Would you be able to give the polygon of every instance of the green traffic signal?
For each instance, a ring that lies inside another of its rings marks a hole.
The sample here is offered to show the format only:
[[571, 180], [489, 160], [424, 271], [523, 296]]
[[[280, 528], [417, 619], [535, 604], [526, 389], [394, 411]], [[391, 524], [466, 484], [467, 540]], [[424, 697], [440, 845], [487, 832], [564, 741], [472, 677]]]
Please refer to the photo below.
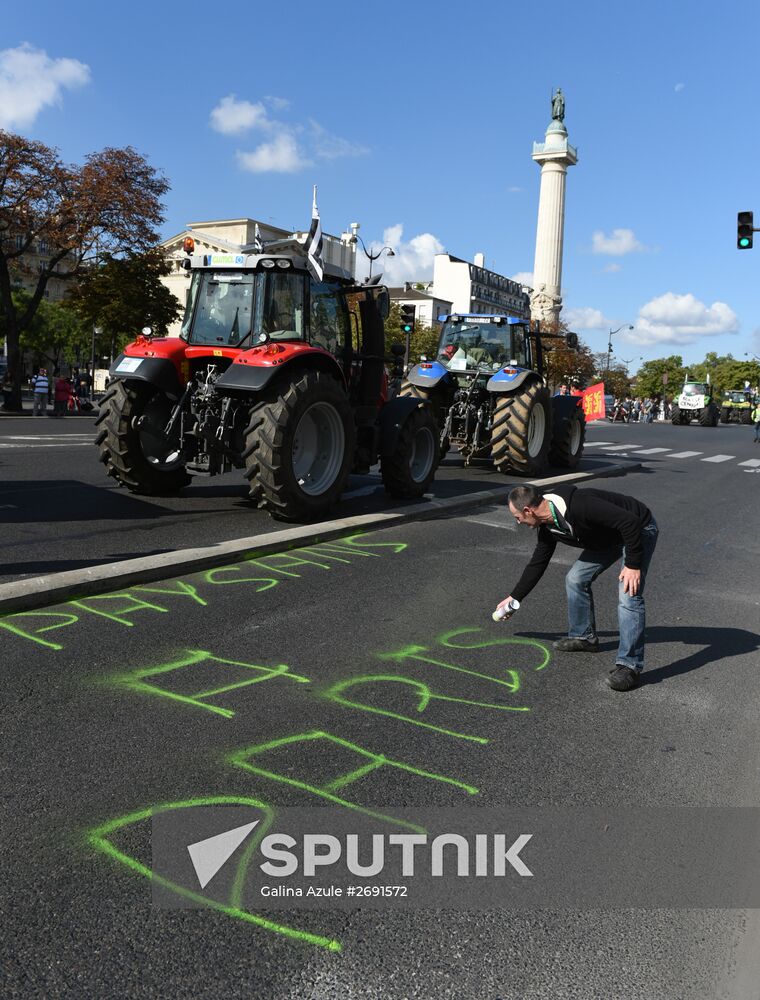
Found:
[[739, 212], [737, 215], [737, 248], [742, 249], [748, 249], [753, 247], [753, 212]]
[[404, 334], [409, 334], [414, 332], [416, 308], [414, 304], [402, 304], [400, 308], [401, 329]]

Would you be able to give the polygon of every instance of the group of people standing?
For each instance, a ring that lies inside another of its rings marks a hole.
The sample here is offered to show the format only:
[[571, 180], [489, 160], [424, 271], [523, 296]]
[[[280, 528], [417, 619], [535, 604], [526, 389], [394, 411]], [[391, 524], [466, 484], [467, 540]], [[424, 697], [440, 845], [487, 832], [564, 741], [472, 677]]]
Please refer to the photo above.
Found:
[[63, 376], [59, 369], [55, 369], [52, 380], [43, 366], [30, 379], [33, 402], [33, 416], [46, 416], [49, 401], [53, 402], [53, 416], [62, 418], [69, 412], [78, 412], [82, 409], [92, 409], [92, 405], [87, 398], [89, 394], [89, 376], [85, 373], [80, 373], [79, 369], [74, 369], [71, 377]]
[[657, 397], [646, 397], [627, 397], [623, 399], [615, 399], [611, 414], [607, 414], [611, 421], [652, 423], [656, 419], [669, 419], [669, 407], [666, 401]]

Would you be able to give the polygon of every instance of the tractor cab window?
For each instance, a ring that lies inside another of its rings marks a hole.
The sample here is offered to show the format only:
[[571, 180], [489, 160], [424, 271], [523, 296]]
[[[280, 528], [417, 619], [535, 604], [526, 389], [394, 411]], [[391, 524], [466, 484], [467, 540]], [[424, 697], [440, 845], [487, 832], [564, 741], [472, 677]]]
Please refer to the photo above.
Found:
[[305, 339], [305, 285], [306, 275], [298, 272], [258, 274], [260, 293], [257, 297], [257, 308], [255, 322], [255, 334], [264, 333], [273, 340], [284, 339]]
[[511, 327], [511, 337], [512, 347], [511, 356], [509, 360], [519, 367], [526, 368], [530, 368], [530, 362], [528, 346], [529, 340], [527, 326], [523, 324], [513, 324]]
[[439, 346], [438, 360], [453, 371], [475, 368], [495, 370], [512, 360], [511, 326], [506, 323], [479, 322], [473, 319], [463, 319], [455, 321], [447, 321], [444, 325]]
[[234, 346], [250, 332], [253, 312], [254, 290], [254, 274], [242, 272], [207, 271], [194, 274], [189, 296], [185, 320], [181, 332], [194, 344], [206, 344]]
[[311, 286], [310, 315], [310, 340], [312, 345], [320, 347], [336, 356], [344, 349], [348, 317], [340, 285], [334, 282], [313, 282]]
[[683, 391], [684, 395], [702, 395], [706, 394], [706, 386], [701, 383], [696, 383], [690, 382], [684, 384]]

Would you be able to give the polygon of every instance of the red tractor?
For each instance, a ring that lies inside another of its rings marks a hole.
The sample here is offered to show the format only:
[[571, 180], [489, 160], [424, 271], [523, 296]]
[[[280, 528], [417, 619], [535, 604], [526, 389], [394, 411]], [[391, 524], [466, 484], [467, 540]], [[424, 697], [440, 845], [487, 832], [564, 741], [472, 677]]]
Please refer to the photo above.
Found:
[[192, 255], [194, 248], [186, 241], [191, 282], [180, 337], [153, 337], [148, 327], [112, 364], [108, 391], [101, 401], [96, 442], [108, 473], [137, 495], [174, 495], [196, 476], [210, 476], [242, 467], [254, 502], [280, 520], [305, 521], [323, 517], [339, 499], [351, 472], [364, 473], [379, 460], [385, 490], [395, 498], [420, 498], [429, 487], [438, 463], [437, 428], [427, 403], [405, 397], [388, 400], [383, 321], [389, 310], [388, 290], [378, 285], [357, 286], [347, 269], [325, 262], [321, 281], [311, 275], [304, 240], [294, 237], [248, 253]]

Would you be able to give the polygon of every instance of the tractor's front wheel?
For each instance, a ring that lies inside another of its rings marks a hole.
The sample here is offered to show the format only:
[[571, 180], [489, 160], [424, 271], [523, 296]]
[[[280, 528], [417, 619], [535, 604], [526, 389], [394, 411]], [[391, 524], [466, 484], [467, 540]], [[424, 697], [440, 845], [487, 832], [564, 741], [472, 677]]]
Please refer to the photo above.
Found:
[[400, 430], [395, 449], [391, 455], [383, 457], [381, 461], [381, 473], [385, 490], [395, 498], [408, 499], [421, 497], [427, 490], [434, 477], [439, 462], [438, 427], [428, 407], [421, 406], [411, 412]]
[[720, 415], [720, 421], [725, 424], [731, 423], [731, 409], [728, 407], [722, 407]]
[[110, 387], [101, 401], [96, 424], [99, 429], [95, 441], [108, 474], [116, 479], [134, 493], [145, 495], [173, 495], [190, 482], [179, 440], [179, 420], [170, 438], [166, 434], [173, 407], [171, 400], [153, 384], [139, 382], [129, 383], [117, 379]]
[[352, 413], [345, 392], [335, 379], [320, 371], [307, 371], [284, 383], [275, 383], [251, 409], [249, 423], [245, 431], [245, 476], [250, 482], [250, 498], [277, 519], [288, 521], [310, 521], [324, 516], [339, 499], [347, 480], [354, 454], [354, 427]]
[[740, 422], [745, 425], [750, 425], [753, 423], [752, 418], [752, 411], [748, 409], [741, 410]]
[[437, 427], [437, 434], [439, 461], [445, 459], [450, 447], [450, 443], [448, 437], [440, 438], [445, 424], [445, 405], [442, 401], [440, 392], [419, 387], [405, 380], [400, 387], [399, 395], [417, 399], [428, 403], [435, 423]]
[[717, 407], [712, 403], [710, 403], [700, 411], [698, 419], [701, 426], [717, 426], [719, 413]]
[[512, 472], [521, 475], [539, 475], [546, 467], [552, 432], [552, 412], [548, 389], [539, 382], [533, 381], [521, 387], [521, 391], [513, 394], [501, 394], [496, 399], [491, 435], [491, 455], [498, 471], [506, 474]]
[[586, 428], [585, 414], [582, 406], [576, 406], [570, 413], [560, 418], [554, 413], [554, 427], [549, 454], [549, 461], [552, 465], [569, 468], [575, 468], [578, 464], [582, 455], [585, 440]]
[[673, 425], [685, 425], [690, 423], [690, 416], [688, 412], [684, 413], [675, 405], [673, 405], [671, 411], [671, 421]]

